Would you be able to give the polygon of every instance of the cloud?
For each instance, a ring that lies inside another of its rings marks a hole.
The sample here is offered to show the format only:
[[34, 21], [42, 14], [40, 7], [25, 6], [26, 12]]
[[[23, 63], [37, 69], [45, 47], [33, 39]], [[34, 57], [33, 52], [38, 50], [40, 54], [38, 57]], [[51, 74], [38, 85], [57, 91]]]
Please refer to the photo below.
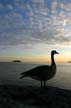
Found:
[[71, 41], [69, 40], [71, 40], [70, 36], [63, 34], [65, 33], [60, 32], [61, 30], [60, 31], [56, 31], [44, 32], [36, 32], [36, 33], [28, 31], [25, 31], [21, 30], [23, 31], [8, 32], [4, 32], [0, 34], [0, 46], [10, 47], [13, 46], [20, 47], [20, 46], [24, 49], [38, 49], [36, 50], [41, 49], [45, 49], [45, 48], [49, 46], [47, 45], [71, 45]]
[[5, 16], [0, 16], [0, 32], [3, 32], [12, 31], [16, 29], [21, 28], [24, 24], [24, 20], [21, 15], [22, 14], [14, 13], [16, 12], [12, 12], [10, 13], [3, 15]]
[[63, 9], [65, 8], [65, 6], [63, 2], [61, 1], [59, 4], [60, 8]]
[[70, 11], [71, 9], [71, 2], [66, 3], [60, 2], [60, 8], [65, 10], [66, 11]]
[[57, 1], [54, 0], [52, 3], [51, 7], [52, 9], [52, 14], [56, 15], [57, 9], [56, 10], [58, 3], [57, 5]]
[[44, 3], [44, 0], [32, 0], [33, 3]]
[[0, 10], [2, 10], [4, 8], [2, 4], [0, 2]]
[[[67, 10], [65, 9], [69, 4], [68, 5], [61, 2], [59, 2], [60, 4], [56, 1], [54, 0], [47, 8], [47, 5], [44, 0], [32, 0], [31, 5], [28, 1], [24, 0], [19, 1], [21, 0], [15, 0], [15, 4], [14, 1], [12, 4], [10, 3], [5, 4], [5, 8], [1, 2], [0, 7], [2, 10], [2, 7], [7, 10], [3, 15], [0, 15], [0, 46], [4, 46], [3, 45], [8, 47], [9, 46], [18, 46], [22, 45], [25, 49], [28, 48], [36, 48], [40, 45], [38, 44], [45, 46], [45, 44], [48, 45], [52, 44], [55, 45], [59, 44], [60, 45], [65, 45], [69, 43], [70, 46], [71, 44], [71, 37], [70, 39], [71, 31], [71, 12], [68, 10], [70, 12], [66, 13]], [[60, 6], [59, 10], [58, 10], [57, 6]], [[70, 10], [70, 5], [69, 8]], [[51, 6], [51, 11], [50, 9]]]
[[13, 10], [13, 6], [11, 4], [7, 4], [7, 8], [10, 10]]
[[27, 4], [27, 8], [28, 8], [30, 12], [29, 11], [29, 16], [34, 16], [34, 12], [31, 6], [29, 5], [31, 4]]

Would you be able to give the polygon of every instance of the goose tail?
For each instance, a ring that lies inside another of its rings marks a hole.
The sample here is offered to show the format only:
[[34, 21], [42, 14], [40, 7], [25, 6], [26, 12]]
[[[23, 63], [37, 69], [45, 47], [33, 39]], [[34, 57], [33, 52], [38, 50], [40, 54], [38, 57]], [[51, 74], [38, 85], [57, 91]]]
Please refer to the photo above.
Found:
[[27, 77], [27, 75], [24, 71], [23, 73], [21, 73], [20, 79], [25, 78], [23, 77]]

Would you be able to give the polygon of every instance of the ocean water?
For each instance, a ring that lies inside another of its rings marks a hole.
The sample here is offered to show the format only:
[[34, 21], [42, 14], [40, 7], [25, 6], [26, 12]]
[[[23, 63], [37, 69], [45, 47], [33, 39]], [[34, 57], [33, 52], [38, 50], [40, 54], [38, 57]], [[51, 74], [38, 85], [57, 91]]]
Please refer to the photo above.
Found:
[[[39, 65], [43, 65], [41, 64], [45, 65], [46, 63], [27, 63], [19, 62], [21, 63], [17, 62], [19, 63], [15, 62], [0, 62], [0, 84], [11, 84], [20, 85], [24, 85], [25, 87], [25, 85], [29, 86], [27, 85], [34, 86], [40, 86], [40, 81], [35, 80], [27, 77], [28, 78], [20, 79], [20, 73], [26, 71], [35, 67]], [[66, 89], [71, 89], [71, 63], [58, 63], [57, 66], [57, 70], [56, 74], [51, 80], [47, 81], [47, 85], [61, 88]], [[47, 63], [48, 64], [50, 65], [51, 64]]]

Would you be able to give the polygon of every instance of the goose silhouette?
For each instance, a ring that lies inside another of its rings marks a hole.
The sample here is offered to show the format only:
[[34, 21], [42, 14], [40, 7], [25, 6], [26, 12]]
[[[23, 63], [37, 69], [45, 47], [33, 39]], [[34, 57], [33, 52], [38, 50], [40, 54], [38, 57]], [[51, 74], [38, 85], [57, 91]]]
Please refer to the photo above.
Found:
[[45, 81], [44, 82], [44, 88], [46, 85], [46, 80], [50, 80], [52, 77], [53, 79], [53, 77], [56, 73], [56, 65], [54, 60], [54, 56], [55, 54], [59, 54], [56, 50], [52, 50], [54, 51], [51, 51], [51, 65], [41, 65], [29, 70], [25, 72], [22, 72], [21, 75], [20, 79], [21, 77], [21, 79], [25, 77], [30, 77], [34, 79], [39, 80], [41, 81], [41, 88], [42, 86], [42, 81]]

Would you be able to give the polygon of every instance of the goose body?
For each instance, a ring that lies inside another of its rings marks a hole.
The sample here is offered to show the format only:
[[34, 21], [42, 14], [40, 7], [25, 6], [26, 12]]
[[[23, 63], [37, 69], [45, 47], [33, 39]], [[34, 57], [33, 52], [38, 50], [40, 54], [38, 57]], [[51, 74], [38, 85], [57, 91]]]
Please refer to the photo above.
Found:
[[34, 79], [39, 80], [41, 81], [41, 88], [42, 86], [42, 82], [43, 80], [44, 82], [44, 86], [46, 86], [46, 82], [45, 81], [48, 80], [49, 80], [55, 75], [56, 71], [56, 65], [54, 59], [54, 54], [58, 54], [58, 51], [57, 53], [54, 49], [51, 53], [51, 65], [50, 66], [46, 65], [41, 65], [34, 68], [25, 72], [22, 72], [21, 74], [21, 78], [28, 77], [30, 77]]

